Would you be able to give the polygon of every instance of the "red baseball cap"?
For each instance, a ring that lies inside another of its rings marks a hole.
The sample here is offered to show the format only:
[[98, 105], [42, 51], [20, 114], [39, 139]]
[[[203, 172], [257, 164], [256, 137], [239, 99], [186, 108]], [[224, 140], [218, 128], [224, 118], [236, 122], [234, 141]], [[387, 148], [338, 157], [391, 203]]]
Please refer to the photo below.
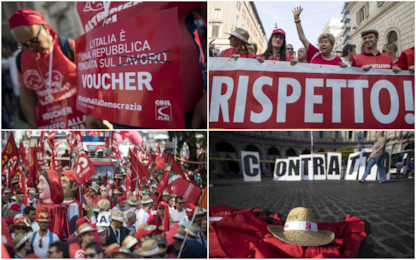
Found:
[[84, 223], [88, 223], [87, 219], [84, 217], [80, 217], [82, 218], [78, 218], [76, 222], [76, 225], [77, 227]]
[[283, 35], [285, 37], [286, 37], [285, 32], [281, 29], [275, 29], [274, 31], [273, 29], [272, 35], [279, 33]]
[[76, 172], [77, 171], [71, 170], [67, 170], [69, 171], [63, 171], [62, 174], [67, 177], [72, 181], [77, 183], [79, 185], [81, 182]]
[[117, 202], [120, 202], [125, 200], [127, 199], [123, 196], [121, 196], [117, 198]]
[[13, 204], [10, 209], [13, 210], [17, 211], [21, 211], [21, 209], [19, 205], [17, 204]]
[[10, 18], [9, 21], [10, 29], [13, 29], [14, 27], [26, 25], [33, 25], [40, 24], [38, 25], [46, 24], [46, 22], [43, 16], [38, 12], [30, 9], [22, 8], [14, 13]]

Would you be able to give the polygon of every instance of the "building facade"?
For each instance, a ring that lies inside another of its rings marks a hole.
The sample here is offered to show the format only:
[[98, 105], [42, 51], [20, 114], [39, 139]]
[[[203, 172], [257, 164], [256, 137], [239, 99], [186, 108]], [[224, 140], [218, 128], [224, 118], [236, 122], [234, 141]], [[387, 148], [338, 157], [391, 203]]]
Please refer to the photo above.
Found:
[[209, 22], [209, 42], [215, 39], [215, 48], [219, 53], [224, 50], [230, 48], [228, 37], [230, 36], [226, 33], [230, 33], [237, 27], [242, 28], [250, 34], [249, 42], [257, 44], [257, 53], [263, 53], [267, 47], [267, 37], [256, 7], [254, 2], [250, 1], [211, 1], [209, 5], [208, 24]]
[[75, 39], [84, 34], [84, 30], [77, 12], [76, 6], [77, 2], [38, 2], [35, 1], [31, 2], [2, 2], [2, 37], [7, 39], [14, 40], [10, 32], [8, 20], [14, 12], [22, 8], [28, 8], [37, 11], [43, 15], [46, 21], [54, 30], [58, 34], [63, 35], [71, 39]]
[[350, 2], [345, 2], [343, 12], [344, 16], [343, 20], [344, 24], [344, 28], [345, 44], [350, 43], [356, 45], [356, 52], [360, 53], [365, 49], [361, 37], [361, 32], [368, 29], [376, 29], [379, 33], [379, 39], [377, 49], [381, 51], [385, 44], [392, 43], [396, 44], [397, 48], [396, 55], [400, 55], [402, 51], [414, 46], [415, 30], [415, 1], [404, 1], [400, 2], [392, 1], [370, 1], [366, 2], [360, 1], [352, 1]]
[[[228, 132], [218, 131], [210, 131], [209, 143], [210, 169], [216, 170], [220, 173], [231, 172], [237, 173], [241, 171], [241, 165], [239, 161], [235, 161], [235, 159], [241, 159], [241, 151], [255, 151], [259, 152], [260, 160], [268, 160], [273, 161], [277, 158], [286, 158], [290, 156], [297, 156], [303, 154], [311, 154], [312, 148], [314, 153], [319, 153], [330, 152], [340, 148], [349, 147], [356, 152], [360, 148], [371, 148], [376, 139], [375, 135], [377, 131], [362, 131], [363, 142], [357, 143], [357, 131], [281, 131], [276, 132], [270, 131], [242, 132], [232, 131]], [[387, 140], [386, 149], [392, 149], [392, 153], [410, 149], [414, 149], [414, 131], [386, 131], [385, 136]], [[261, 168], [262, 172], [268, 170], [273, 171], [275, 163], [261, 162]], [[218, 160], [219, 157], [226, 160]], [[313, 133], [313, 138], [310, 134]]]

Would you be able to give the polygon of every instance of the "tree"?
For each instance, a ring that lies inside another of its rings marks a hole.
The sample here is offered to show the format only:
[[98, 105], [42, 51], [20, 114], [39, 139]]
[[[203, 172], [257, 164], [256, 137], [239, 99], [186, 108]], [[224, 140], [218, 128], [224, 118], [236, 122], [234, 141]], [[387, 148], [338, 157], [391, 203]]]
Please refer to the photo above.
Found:
[[[183, 145], [185, 141], [189, 148], [189, 161], [197, 161], [197, 144], [198, 146], [206, 151], [207, 143], [207, 131], [169, 131], [169, 140], [172, 141], [175, 136], [178, 138], [178, 147], [176, 147], [180, 150]], [[196, 169], [199, 166], [196, 164], [189, 164], [189, 169], [192, 170]], [[202, 135], [202, 138], [197, 138], [197, 135]]]
[[352, 148], [348, 146], [346, 147], [338, 148], [337, 147], [336, 152], [342, 152], [342, 160], [344, 166], [348, 160], [350, 154], [354, 152]]

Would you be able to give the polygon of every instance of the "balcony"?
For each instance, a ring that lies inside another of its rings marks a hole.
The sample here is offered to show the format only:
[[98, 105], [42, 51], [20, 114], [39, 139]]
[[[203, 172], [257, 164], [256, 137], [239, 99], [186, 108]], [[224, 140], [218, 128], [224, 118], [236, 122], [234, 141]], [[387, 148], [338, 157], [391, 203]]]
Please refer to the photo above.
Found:
[[345, 14], [342, 20], [341, 21], [342, 23], [346, 23], [350, 21], [350, 15], [349, 14]]

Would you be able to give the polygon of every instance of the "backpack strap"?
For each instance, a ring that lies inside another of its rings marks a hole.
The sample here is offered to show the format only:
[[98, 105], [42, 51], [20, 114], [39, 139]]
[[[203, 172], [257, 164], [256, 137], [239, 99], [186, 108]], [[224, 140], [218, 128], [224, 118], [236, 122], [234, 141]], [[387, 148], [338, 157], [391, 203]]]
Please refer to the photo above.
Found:
[[21, 51], [17, 54], [16, 59], [16, 66], [21, 74], [22, 71], [21, 70], [21, 59], [22, 51]]
[[49, 244], [50, 246], [53, 242], [53, 233], [49, 231]]
[[35, 238], [37, 234], [37, 232], [36, 230], [33, 234], [33, 236], [31, 240], [31, 244], [33, 245]]
[[73, 62], [74, 62], [74, 51], [72, 46], [69, 41], [69, 40], [66, 36], [60, 35], [58, 35], [58, 37], [60, 44], [62, 50], [64, 54], [67, 58]]
[[156, 215], [156, 217], [154, 221], [153, 225], [156, 225], [158, 220], [158, 215]]

